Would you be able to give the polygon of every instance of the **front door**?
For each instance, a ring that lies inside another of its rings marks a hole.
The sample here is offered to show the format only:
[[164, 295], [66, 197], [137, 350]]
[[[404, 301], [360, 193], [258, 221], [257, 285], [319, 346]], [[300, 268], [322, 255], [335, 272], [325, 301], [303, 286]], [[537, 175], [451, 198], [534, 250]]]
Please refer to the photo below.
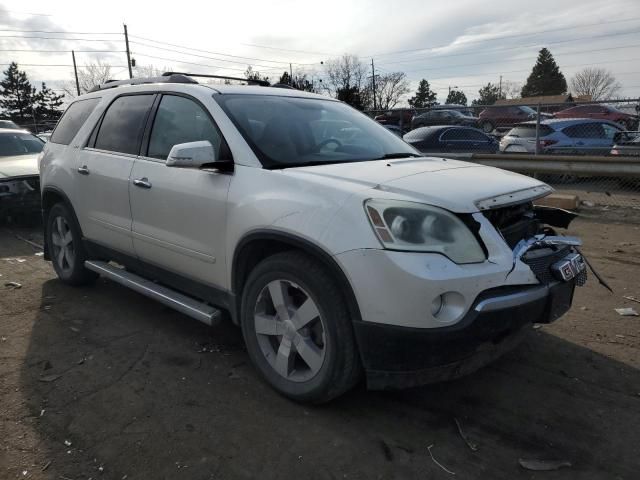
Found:
[[80, 203], [76, 205], [84, 236], [92, 241], [127, 254], [133, 254], [133, 245], [131, 235], [131, 212], [129, 202], [129, 182], [130, 174], [139, 151], [146, 120], [151, 109], [155, 95], [126, 95], [116, 98], [108, 108], [91, 137], [88, 145], [80, 152], [77, 172]]
[[131, 201], [133, 242], [136, 253], [140, 259], [194, 280], [224, 288], [225, 280], [225, 260], [224, 256], [227, 195], [232, 175], [216, 171], [185, 168], [167, 167], [165, 163], [171, 148], [178, 144], [204, 140], [210, 141], [220, 159], [228, 149], [222, 148], [224, 141], [212, 118], [204, 107], [194, 99], [183, 96], [166, 94], [160, 99], [149, 135], [148, 145], [142, 155], [134, 164], [129, 187]]

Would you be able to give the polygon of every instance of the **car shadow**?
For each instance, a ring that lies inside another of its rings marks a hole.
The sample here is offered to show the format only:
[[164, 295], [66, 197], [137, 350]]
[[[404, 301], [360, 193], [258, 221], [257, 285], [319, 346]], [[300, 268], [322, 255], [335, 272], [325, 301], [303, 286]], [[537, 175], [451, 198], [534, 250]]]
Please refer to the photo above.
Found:
[[447, 478], [443, 466], [461, 478], [539, 478], [519, 465], [519, 458], [568, 461], [573, 466], [545, 474], [545, 478], [633, 478], [638, 472], [640, 400], [640, 371], [537, 329], [520, 347], [490, 366], [463, 379], [404, 391], [370, 392], [362, 386], [325, 406], [299, 405], [279, 396], [261, 381], [249, 363], [239, 329], [226, 322], [209, 328], [107, 280], [100, 279], [94, 287], [70, 288], [53, 279], [43, 282], [39, 309], [35, 315], [19, 380], [28, 411], [34, 418], [41, 451], [54, 460], [45, 478], [86, 478], [102, 474], [104, 478], [251, 478]]

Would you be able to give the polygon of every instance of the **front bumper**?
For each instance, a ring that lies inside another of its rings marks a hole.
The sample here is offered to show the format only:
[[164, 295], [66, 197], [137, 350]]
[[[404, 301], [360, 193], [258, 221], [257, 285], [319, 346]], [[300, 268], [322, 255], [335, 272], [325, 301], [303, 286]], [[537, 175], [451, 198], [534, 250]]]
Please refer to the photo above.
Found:
[[566, 313], [571, 306], [575, 285], [573, 280], [568, 282], [555, 282], [548, 285], [508, 287], [501, 287], [488, 290], [478, 296], [466, 315], [454, 325], [433, 329], [399, 327], [363, 321], [354, 323], [356, 336], [367, 379], [369, 389], [404, 388], [453, 379], [470, 373], [491, 362], [517, 345], [526, 333], [526, 326], [536, 323], [550, 323]]
[[18, 220], [41, 215], [41, 204], [39, 176], [29, 176], [27, 177], [18, 177], [0, 180], [0, 220], [9, 217], [13, 220]]

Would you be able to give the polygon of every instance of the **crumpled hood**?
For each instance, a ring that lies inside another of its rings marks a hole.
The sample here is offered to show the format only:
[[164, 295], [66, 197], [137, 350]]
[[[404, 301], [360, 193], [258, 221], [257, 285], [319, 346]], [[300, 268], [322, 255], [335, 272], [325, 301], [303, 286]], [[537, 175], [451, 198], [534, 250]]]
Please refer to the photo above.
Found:
[[[355, 190], [371, 189], [386, 193], [383, 197], [409, 200], [434, 205], [459, 213], [468, 213], [490, 208], [516, 203], [541, 197], [552, 191], [551, 187], [533, 178], [496, 168], [461, 161], [430, 157], [395, 160], [347, 163], [289, 169], [287, 173], [302, 177], [308, 175], [323, 177], [335, 183], [346, 182]], [[372, 191], [369, 196], [375, 197], [376, 193]]]
[[35, 175], [39, 175], [38, 163], [37, 159], [39, 154], [22, 155], [5, 157], [0, 157], [0, 180], [5, 178], [26, 176]]

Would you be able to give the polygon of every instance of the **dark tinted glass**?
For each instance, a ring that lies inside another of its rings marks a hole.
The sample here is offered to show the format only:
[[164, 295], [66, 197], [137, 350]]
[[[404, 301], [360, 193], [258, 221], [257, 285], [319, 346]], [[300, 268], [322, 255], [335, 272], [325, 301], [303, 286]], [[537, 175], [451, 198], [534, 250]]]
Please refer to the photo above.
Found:
[[17, 132], [15, 133], [0, 133], [0, 157], [7, 156], [12, 156], [32, 154], [41, 152], [44, 147], [44, 142], [30, 134]]
[[590, 123], [588, 124], [580, 124], [571, 126], [562, 130], [568, 136], [572, 138], [606, 138], [605, 132], [601, 124]]
[[[523, 125], [521, 126], [515, 127], [508, 132], [507, 135], [516, 137], [525, 138], [536, 138], [536, 125]], [[540, 125], [540, 136], [542, 137], [550, 134], [554, 132], [554, 130], [548, 126], [544, 125]]]
[[120, 96], [109, 107], [104, 117], [96, 139], [95, 148], [121, 153], [138, 154], [146, 118], [153, 101], [153, 95]]
[[50, 142], [67, 145], [71, 142], [77, 133], [94, 109], [100, 100], [99, 98], [90, 98], [92, 99], [80, 100], [70, 105], [63, 115], [50, 138]]
[[464, 129], [450, 129], [445, 132], [441, 138], [445, 141], [455, 141], [470, 140], [469, 135], [469, 131]]
[[221, 136], [207, 114], [200, 105], [189, 99], [177, 96], [167, 95], [162, 98], [156, 114], [149, 143], [148, 156], [153, 158], [166, 159], [173, 145], [197, 141], [208, 140], [213, 146], [217, 154], [216, 158], [220, 157]]
[[418, 128], [411, 131], [404, 135], [403, 139], [410, 143], [414, 143], [426, 139], [430, 137], [439, 131], [439, 130], [429, 127], [421, 127], [423, 128]]

